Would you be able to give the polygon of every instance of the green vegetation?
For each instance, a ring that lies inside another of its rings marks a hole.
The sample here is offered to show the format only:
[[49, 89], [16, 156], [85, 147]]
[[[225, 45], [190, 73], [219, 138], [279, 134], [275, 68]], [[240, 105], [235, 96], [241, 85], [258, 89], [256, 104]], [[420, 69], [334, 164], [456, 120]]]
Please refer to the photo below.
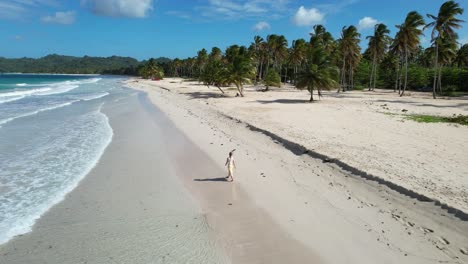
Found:
[[38, 59], [26, 58], [14, 59], [0, 58], [0, 72], [12, 72], [35, 73], [52, 73], [75, 74], [111, 74], [136, 75], [137, 68], [141, 63], [135, 59], [128, 57], [122, 57], [114, 56], [105, 58], [101, 57], [88, 57], [90, 56], [78, 57], [57, 55], [53, 54]]
[[[108, 57], [94, 57], [86, 56], [82, 57], [66, 56], [53, 54], [38, 59], [28, 58], [10, 59], [0, 57], [0, 73], [22, 72], [23, 73], [49, 73], [72, 74], [101, 74], [124, 75], [138, 75], [147, 77], [152, 76], [162, 78], [166, 67], [167, 68], [171, 60], [163, 57], [141, 62], [133, 58], [116, 56]], [[154, 69], [159, 68], [159, 74], [151, 73], [150, 68]]]
[[269, 71], [264, 81], [265, 85], [265, 91], [268, 91], [270, 86], [276, 87], [280, 87], [281, 85], [281, 78], [279, 74], [275, 71]]
[[149, 61], [138, 68], [138, 73], [142, 78], [147, 79], [159, 80], [164, 78], [164, 72], [162, 68], [157, 63], [154, 59], [150, 59]]
[[[396, 25], [397, 32], [392, 38], [389, 34], [391, 27], [380, 23], [375, 26], [373, 34], [365, 37], [368, 41], [368, 48], [362, 52], [360, 45], [362, 37], [355, 26], [343, 26], [339, 39], [334, 39], [331, 33], [322, 25], [315, 25], [308, 41], [302, 38], [291, 41], [291, 46], [283, 35], [271, 34], [263, 38], [255, 35], [250, 46], [231, 45], [224, 52], [214, 46], [209, 53], [207, 49], [199, 50], [195, 57], [171, 60], [166, 58], [152, 59], [140, 62], [132, 58], [112, 56], [107, 58], [89, 57], [80, 58], [67, 56], [51, 55], [38, 59], [10, 59], [0, 58], [0, 72], [77, 73], [90, 73], [140, 75], [145, 78], [159, 79], [165, 76], [180, 77], [197, 80], [208, 86], [215, 86], [224, 94], [223, 86], [235, 85], [239, 96], [244, 96], [244, 84], [248, 83], [263, 84], [267, 87], [289, 82], [299, 89], [307, 89], [312, 93], [316, 90], [320, 97], [322, 90], [335, 88], [339, 92], [367, 89], [371, 92], [376, 88], [392, 89], [402, 97], [407, 90], [432, 91], [434, 95], [447, 95], [452, 96], [468, 93], [468, 43], [460, 47], [457, 43], [458, 36], [456, 32], [462, 25], [463, 21], [458, 18], [465, 12], [456, 1], [447, 1], [441, 5], [437, 15], [426, 14], [429, 19], [428, 24], [417, 11], [410, 11], [401, 25]], [[425, 49], [420, 45], [423, 27], [432, 29], [431, 46]]]
[[454, 123], [468, 126], [468, 115], [455, 115], [451, 117], [436, 116], [426, 115], [407, 115], [406, 117], [407, 119], [419, 122], [428, 123], [437, 123], [441, 122], [446, 123]]
[[[430, 21], [427, 25], [422, 15], [415, 11], [409, 12], [402, 24], [395, 26], [397, 31], [394, 37], [389, 36], [389, 27], [381, 23], [376, 25], [372, 36], [367, 36], [368, 48], [362, 53], [360, 46], [361, 36], [355, 26], [343, 26], [340, 38], [335, 40], [323, 25], [315, 25], [308, 41], [304, 39], [295, 39], [288, 47], [288, 40], [282, 35], [270, 34], [265, 39], [256, 35], [249, 47], [233, 45], [223, 52], [215, 46], [209, 55], [205, 49], [200, 50], [195, 58], [176, 59], [165, 66], [165, 75], [197, 79], [209, 86], [213, 85], [219, 88], [230, 85], [236, 85], [239, 95], [243, 96], [243, 83], [262, 83], [267, 87], [279, 82], [290, 83], [301, 89], [307, 89], [312, 92], [317, 91], [320, 97], [322, 89], [337, 88], [338, 92], [367, 89], [372, 92], [376, 87], [395, 90], [402, 97], [408, 89], [414, 90], [429, 91], [432, 86], [434, 95], [456, 95], [468, 92], [468, 45], [456, 46], [457, 37], [455, 30], [461, 27], [462, 20], [457, 18], [463, 14], [463, 9], [453, 1], [447, 1], [441, 6], [437, 16], [427, 15]], [[433, 33], [431, 37], [432, 45], [425, 49], [420, 46], [423, 28], [433, 28]], [[315, 54], [317, 50], [321, 50], [319, 60]]]

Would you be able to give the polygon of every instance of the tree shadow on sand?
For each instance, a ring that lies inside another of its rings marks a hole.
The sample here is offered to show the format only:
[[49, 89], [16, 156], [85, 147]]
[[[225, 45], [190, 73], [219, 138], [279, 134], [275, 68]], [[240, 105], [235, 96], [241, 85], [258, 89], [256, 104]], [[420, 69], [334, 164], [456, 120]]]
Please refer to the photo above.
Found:
[[262, 104], [278, 103], [291, 104], [302, 104], [310, 102], [308, 100], [296, 99], [278, 99], [274, 100], [258, 100], [256, 101]]
[[230, 97], [225, 94], [222, 94], [218, 92], [186, 92], [188, 93], [183, 93], [188, 96], [192, 99], [202, 99], [215, 98], [219, 98]]
[[230, 182], [224, 177], [221, 177], [217, 178], [208, 178], [198, 179], [194, 179], [194, 181], [203, 182], [209, 181], [216, 182]]

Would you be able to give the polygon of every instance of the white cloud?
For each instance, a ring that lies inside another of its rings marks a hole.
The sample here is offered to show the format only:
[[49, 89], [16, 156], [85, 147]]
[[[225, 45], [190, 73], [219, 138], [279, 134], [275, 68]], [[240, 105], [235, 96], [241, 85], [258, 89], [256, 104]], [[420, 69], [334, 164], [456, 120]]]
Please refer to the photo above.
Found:
[[254, 30], [257, 31], [269, 30], [271, 28], [270, 24], [264, 21], [261, 21], [254, 25]]
[[380, 23], [377, 20], [371, 17], [365, 17], [361, 19], [360, 19], [358, 23], [358, 29], [362, 30], [372, 28], [378, 23]]
[[75, 22], [76, 13], [73, 11], [69, 11], [65, 12], [57, 12], [53, 15], [45, 16], [41, 17], [41, 21], [44, 23], [48, 23], [61, 24], [65, 25], [72, 24]]
[[153, 0], [81, 0], [81, 5], [89, 9], [94, 13], [98, 15], [120, 17], [124, 17], [141, 18], [146, 17], [151, 10], [153, 10]]
[[0, 0], [0, 19], [23, 19], [32, 9], [36, 9], [42, 6], [56, 6], [57, 4], [56, 0]]
[[305, 6], [301, 6], [297, 11], [293, 19], [295, 24], [299, 26], [309, 26], [322, 21], [325, 15], [315, 8], [307, 9], [303, 7]]
[[289, 0], [208, 0], [206, 5], [196, 6], [194, 10], [200, 12], [203, 17], [207, 17], [215, 19], [239, 19], [249, 17], [275, 17], [283, 15], [288, 9]]

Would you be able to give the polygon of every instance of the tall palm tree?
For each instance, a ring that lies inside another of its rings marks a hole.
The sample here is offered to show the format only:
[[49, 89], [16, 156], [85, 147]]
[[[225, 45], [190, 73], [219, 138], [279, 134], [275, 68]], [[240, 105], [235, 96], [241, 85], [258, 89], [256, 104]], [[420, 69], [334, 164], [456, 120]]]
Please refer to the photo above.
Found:
[[405, 91], [407, 87], [408, 59], [410, 53], [415, 51], [418, 47], [420, 43], [420, 36], [424, 33], [421, 27], [425, 25], [424, 19], [419, 13], [415, 11], [410, 11], [407, 15], [405, 20], [403, 24], [395, 26], [400, 30], [395, 38], [395, 40], [399, 42], [398, 45], [402, 46], [404, 55], [405, 65], [405, 77], [403, 90], [399, 96], [403, 96]]
[[431, 35], [431, 39], [435, 46], [434, 72], [433, 93], [433, 98], [436, 99], [436, 86], [438, 67], [439, 47], [440, 41], [437, 40], [440, 38], [445, 38], [449, 40], [454, 40], [457, 36], [454, 30], [461, 27], [461, 23], [465, 21], [456, 18], [457, 15], [463, 15], [464, 9], [460, 7], [460, 5], [454, 1], [447, 1], [441, 5], [438, 15], [436, 16], [429, 14], [426, 15], [433, 20], [424, 27], [427, 28], [433, 27]]
[[244, 98], [243, 87], [243, 83], [250, 83], [255, 76], [255, 70], [250, 56], [247, 49], [248, 48], [235, 46], [228, 47], [225, 53], [227, 61], [227, 69], [225, 79], [226, 83], [230, 83], [235, 84], [240, 96]]
[[369, 50], [372, 57], [372, 63], [370, 80], [369, 85], [369, 91], [370, 91], [375, 89], [377, 64], [384, 58], [386, 49], [387, 49], [390, 38], [388, 34], [390, 32], [385, 24], [380, 23], [375, 25], [374, 34], [373, 36], [367, 36], [367, 39], [369, 39]]
[[275, 64], [279, 74], [281, 78], [282, 75], [282, 68], [284, 60], [287, 58], [288, 52], [288, 42], [286, 38], [282, 35], [281, 35], [276, 38], [276, 43], [274, 52], [274, 56]]
[[[438, 76], [436, 86], [436, 92], [438, 89], [440, 94], [442, 91], [442, 83], [441, 79], [443, 67], [446, 65], [450, 65], [455, 59], [457, 54], [456, 55], [457, 44], [455, 39], [450, 39], [443, 37], [437, 38], [438, 62], [438, 70], [437, 74]], [[429, 53], [435, 55], [435, 49], [436, 51], [435, 45], [427, 49]]]
[[306, 52], [307, 46], [306, 41], [303, 39], [293, 40], [289, 55], [289, 62], [293, 67], [293, 71], [294, 83], [296, 83], [297, 79], [298, 67], [300, 67], [303, 63], [305, 59]]
[[253, 59], [254, 57], [256, 68], [256, 81], [262, 79], [263, 57], [263, 52], [262, 52], [264, 40], [263, 38], [257, 35], [255, 37], [254, 35], [254, 40], [251, 44]]
[[[347, 88], [348, 84], [346, 82], [346, 66], [348, 66], [349, 70], [348, 74], [349, 86], [353, 87], [353, 72], [359, 62], [360, 58], [360, 53], [361, 49], [359, 45], [360, 39], [360, 35], [358, 32], [356, 27], [351, 25], [347, 27], [343, 27], [341, 34], [341, 38], [338, 39], [339, 47], [342, 57], [342, 67], [340, 81], [341, 87], [344, 92]], [[338, 88], [338, 92], [340, 91]]]
[[209, 55], [209, 58], [208, 59], [212, 61], [217, 61], [221, 60], [222, 56], [222, 50], [217, 47], [213, 47]]
[[198, 68], [199, 72], [199, 76], [201, 76], [205, 66], [208, 60], [208, 57], [207, 50], [203, 48], [203, 49], [197, 52], [196, 64]]
[[318, 24], [320, 25], [315, 25], [313, 28], [314, 32], [310, 34], [311, 38], [310, 39], [310, 43], [313, 47], [317, 46], [321, 46], [324, 50], [326, 53], [330, 54], [332, 51], [334, 47], [334, 40], [332, 34], [326, 30], [325, 26]]
[[336, 86], [337, 84], [334, 78], [338, 73], [337, 67], [332, 65], [330, 62], [329, 56], [326, 53], [321, 47], [311, 47], [308, 56], [307, 63], [305, 68], [299, 75], [298, 81], [296, 85], [297, 89], [307, 89], [310, 93], [310, 97], [309, 102], [313, 102], [313, 93], [316, 89], [320, 98], [322, 89], [328, 90]]

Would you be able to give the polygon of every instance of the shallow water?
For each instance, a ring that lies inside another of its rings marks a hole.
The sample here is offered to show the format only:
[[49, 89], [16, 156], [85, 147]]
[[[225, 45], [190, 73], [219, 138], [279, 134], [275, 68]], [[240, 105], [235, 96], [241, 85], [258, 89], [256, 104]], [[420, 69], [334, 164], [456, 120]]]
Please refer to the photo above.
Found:
[[110, 95], [129, 93], [125, 89], [119, 88], [118, 82], [122, 79], [91, 76], [41, 75], [0, 75], [0, 245], [15, 236], [30, 231], [35, 220], [52, 206], [63, 199], [94, 166], [111, 140], [112, 131], [107, 118], [100, 109]]

